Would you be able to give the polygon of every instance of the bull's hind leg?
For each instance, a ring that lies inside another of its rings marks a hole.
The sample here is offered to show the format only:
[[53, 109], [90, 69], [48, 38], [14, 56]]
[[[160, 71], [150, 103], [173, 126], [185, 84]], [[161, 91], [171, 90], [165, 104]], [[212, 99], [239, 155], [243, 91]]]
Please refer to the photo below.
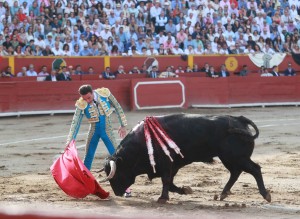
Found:
[[223, 161], [224, 166], [230, 171], [230, 177], [223, 190], [221, 194], [220, 199], [221, 201], [225, 199], [227, 196], [231, 194], [230, 190], [234, 184], [236, 182], [242, 171], [243, 170], [237, 169], [237, 165], [231, 164], [228, 163]]
[[264, 185], [264, 183], [261, 171], [261, 167], [257, 164], [253, 162], [250, 158], [243, 160], [241, 163], [243, 170], [244, 171], [251, 174], [255, 179], [257, 183], [259, 190], [260, 194], [264, 197], [263, 198], [269, 202], [271, 202], [271, 196], [269, 191], [267, 191]]

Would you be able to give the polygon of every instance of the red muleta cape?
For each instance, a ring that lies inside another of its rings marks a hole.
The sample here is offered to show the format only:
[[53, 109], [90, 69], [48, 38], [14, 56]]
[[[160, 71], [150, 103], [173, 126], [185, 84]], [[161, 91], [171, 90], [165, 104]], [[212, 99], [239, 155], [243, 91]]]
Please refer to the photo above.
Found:
[[54, 178], [56, 182], [63, 191], [68, 195], [75, 198], [83, 198], [90, 194], [96, 195], [102, 199], [109, 197], [109, 192], [104, 191], [89, 170], [87, 169], [81, 160], [78, 156], [77, 150], [74, 139], [66, 148], [64, 152], [53, 164], [50, 169]]

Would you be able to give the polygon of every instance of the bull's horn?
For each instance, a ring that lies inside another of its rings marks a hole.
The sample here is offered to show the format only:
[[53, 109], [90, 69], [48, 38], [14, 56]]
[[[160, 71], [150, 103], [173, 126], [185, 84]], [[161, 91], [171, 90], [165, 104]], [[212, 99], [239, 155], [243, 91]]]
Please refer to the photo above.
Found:
[[111, 160], [110, 162], [110, 166], [111, 170], [108, 176], [104, 179], [99, 181], [100, 183], [105, 182], [109, 180], [114, 177], [114, 175], [116, 171], [116, 163], [115, 162]]

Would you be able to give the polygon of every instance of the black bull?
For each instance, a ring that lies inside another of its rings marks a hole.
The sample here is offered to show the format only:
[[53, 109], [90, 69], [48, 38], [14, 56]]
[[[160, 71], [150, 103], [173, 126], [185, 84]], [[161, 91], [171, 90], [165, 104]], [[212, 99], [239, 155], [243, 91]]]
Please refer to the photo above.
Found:
[[[230, 190], [242, 172], [243, 171], [249, 173], [255, 178], [261, 195], [269, 202], [271, 201], [271, 195], [265, 188], [259, 164], [253, 162], [250, 158], [254, 148], [254, 139], [258, 137], [259, 133], [257, 126], [250, 120], [242, 116], [238, 117], [230, 116], [205, 116], [186, 114], [175, 114], [155, 117], [160, 124], [173, 141], [178, 145], [184, 158], [177, 154], [171, 149], [169, 150], [174, 161], [170, 161], [156, 141], [152, 140], [156, 165], [156, 173], [154, 173], [150, 163], [145, 139], [143, 122], [137, 125], [121, 142], [116, 151], [112, 156], [107, 158], [104, 169], [107, 175], [115, 195], [119, 196], [123, 195], [126, 189], [132, 185], [135, 181], [136, 176], [143, 174], [147, 174], [150, 179], [161, 177], [163, 185], [162, 193], [158, 201], [163, 203], [169, 200], [169, 191], [181, 194], [190, 194], [192, 190], [188, 187], [178, 187], [173, 183], [174, 177], [180, 168], [193, 162], [212, 162], [214, 157], [218, 157], [230, 172], [230, 177], [221, 194], [220, 200], [222, 200], [230, 194]], [[248, 125], [252, 125], [256, 132], [253, 136]], [[116, 164], [116, 169], [113, 176], [112, 165], [110, 164]]]

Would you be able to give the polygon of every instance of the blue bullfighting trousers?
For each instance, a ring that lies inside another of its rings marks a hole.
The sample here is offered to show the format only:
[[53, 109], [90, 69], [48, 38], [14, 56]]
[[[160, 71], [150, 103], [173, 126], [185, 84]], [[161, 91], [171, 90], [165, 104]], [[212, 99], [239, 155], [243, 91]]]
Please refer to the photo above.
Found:
[[86, 154], [84, 160], [84, 164], [90, 171], [95, 154], [100, 139], [100, 137], [106, 146], [111, 156], [115, 151], [115, 149], [113, 145], [112, 141], [108, 135], [107, 132], [111, 132], [111, 138], [113, 138], [112, 131], [113, 130], [107, 130], [106, 123], [106, 118], [103, 114], [103, 116], [100, 116], [100, 121], [95, 123], [91, 125], [88, 136], [86, 148]]

